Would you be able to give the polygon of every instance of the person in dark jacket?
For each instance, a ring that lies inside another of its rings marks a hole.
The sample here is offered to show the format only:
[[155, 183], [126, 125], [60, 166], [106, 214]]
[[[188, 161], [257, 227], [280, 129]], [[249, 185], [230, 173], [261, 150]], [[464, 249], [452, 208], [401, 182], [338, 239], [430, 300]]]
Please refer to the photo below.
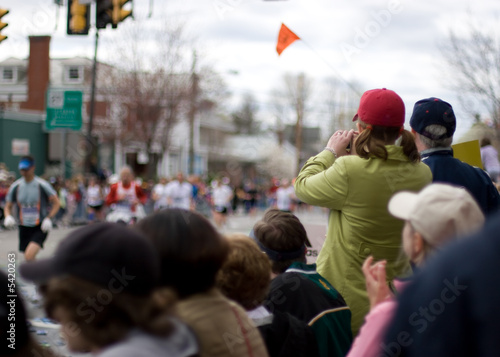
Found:
[[270, 357], [319, 357], [319, 351], [313, 330], [307, 324], [288, 313], [277, 311], [273, 315], [263, 305], [269, 290], [271, 279], [271, 261], [259, 248], [257, 244], [248, 236], [241, 234], [232, 234], [227, 236], [229, 244], [229, 254], [217, 275], [216, 284], [223, 294], [243, 306], [259, 330], [264, 340]]
[[414, 283], [407, 287], [399, 298], [399, 306], [382, 346], [383, 352], [382, 356], [438, 356], [442, 357], [489, 356], [497, 356], [500, 350], [500, 309], [499, 305], [500, 295], [498, 272], [500, 265], [500, 242], [498, 233], [500, 229], [500, 214], [497, 213], [490, 218], [482, 230], [456, 243], [430, 261], [426, 266], [415, 278]]
[[307, 234], [303, 225], [295, 215], [275, 209], [268, 209], [262, 219], [255, 224], [251, 233], [262, 251], [272, 260], [272, 279], [270, 291], [264, 305], [271, 313], [286, 312], [307, 323], [314, 330], [321, 357], [345, 356], [352, 343], [351, 320], [351, 311], [341, 294], [324, 277], [317, 273], [315, 264], [306, 264], [306, 248]]
[[496, 211], [500, 206], [500, 195], [488, 174], [481, 169], [470, 165], [454, 158], [451, 146], [456, 126], [456, 119], [451, 105], [441, 99], [432, 97], [416, 102], [410, 121], [412, 132], [415, 136], [415, 142], [420, 153], [422, 161], [430, 167], [433, 175], [433, 182], [449, 183], [455, 185], [465, 187], [475, 198], [486, 216]]

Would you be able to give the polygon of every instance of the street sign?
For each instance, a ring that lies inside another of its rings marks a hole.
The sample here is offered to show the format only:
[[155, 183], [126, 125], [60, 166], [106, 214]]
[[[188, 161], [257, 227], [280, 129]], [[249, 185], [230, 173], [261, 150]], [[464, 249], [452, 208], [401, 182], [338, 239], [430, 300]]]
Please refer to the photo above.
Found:
[[47, 99], [46, 112], [47, 114], [45, 124], [46, 130], [65, 129], [76, 130], [80, 130], [82, 126], [82, 111], [83, 95], [82, 91], [49, 89], [47, 92]]

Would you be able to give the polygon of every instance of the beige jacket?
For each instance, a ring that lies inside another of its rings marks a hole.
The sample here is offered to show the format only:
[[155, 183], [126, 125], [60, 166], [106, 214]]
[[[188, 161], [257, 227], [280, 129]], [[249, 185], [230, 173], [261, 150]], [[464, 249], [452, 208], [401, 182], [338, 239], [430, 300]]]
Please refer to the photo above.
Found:
[[197, 335], [200, 346], [200, 357], [267, 357], [268, 353], [259, 331], [248, 317], [246, 311], [236, 303], [226, 298], [215, 288], [206, 293], [197, 294], [178, 302], [176, 308], [176, 315], [189, 326]]

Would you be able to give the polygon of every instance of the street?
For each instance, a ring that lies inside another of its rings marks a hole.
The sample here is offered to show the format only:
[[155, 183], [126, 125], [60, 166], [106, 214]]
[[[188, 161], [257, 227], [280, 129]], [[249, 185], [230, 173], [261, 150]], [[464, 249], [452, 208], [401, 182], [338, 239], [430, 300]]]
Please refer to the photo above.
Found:
[[[33, 325], [31, 329], [34, 336], [38, 339], [40, 343], [49, 346], [62, 356], [89, 356], [86, 354], [70, 354], [67, 349], [65, 343], [60, 336], [58, 326], [42, 320], [45, 317], [39, 297], [35, 290], [34, 285], [22, 280], [17, 272], [16, 274], [16, 283], [18, 291], [22, 296], [27, 307], [28, 311], [28, 315]], [[308, 248], [307, 258], [309, 263], [314, 263], [323, 243], [326, 231], [327, 213], [318, 208], [313, 208], [309, 211], [301, 212], [296, 214], [304, 225], [308, 234], [312, 247]], [[16, 255], [16, 271], [19, 272], [19, 264], [23, 263], [24, 257], [18, 251], [18, 230], [7, 230], [5, 231], [0, 231], [0, 266], [5, 272], [7, 265], [7, 255], [13, 253]], [[221, 233], [241, 233], [248, 234], [253, 226], [255, 222], [259, 220], [264, 212], [259, 210], [253, 217], [242, 214], [233, 215], [228, 217], [228, 223]], [[51, 231], [43, 249], [37, 257], [38, 259], [51, 256], [54, 252], [60, 241], [78, 227], [55, 229]]]

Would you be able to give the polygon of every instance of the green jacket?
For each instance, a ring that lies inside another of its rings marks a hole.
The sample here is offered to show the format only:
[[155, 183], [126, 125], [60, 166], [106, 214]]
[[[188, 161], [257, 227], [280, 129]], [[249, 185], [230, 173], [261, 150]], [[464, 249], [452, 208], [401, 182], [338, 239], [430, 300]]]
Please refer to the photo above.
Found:
[[309, 159], [301, 170], [295, 182], [296, 197], [309, 204], [330, 208], [327, 236], [316, 263], [318, 272], [330, 282], [344, 298], [351, 309], [352, 317], [351, 323], [353, 335], [355, 337], [369, 308], [364, 277], [360, 267], [369, 255], [373, 255], [375, 260], [387, 259], [387, 279], [390, 281], [409, 270], [408, 260], [401, 255], [401, 237], [403, 222], [390, 215], [387, 209], [388, 201], [394, 193], [403, 190], [418, 191], [432, 181], [432, 175], [429, 167], [422, 163], [412, 164], [399, 146], [386, 145], [389, 156], [387, 161], [375, 157], [364, 159], [357, 156], [344, 156], [337, 159], [328, 151], [324, 151]]

